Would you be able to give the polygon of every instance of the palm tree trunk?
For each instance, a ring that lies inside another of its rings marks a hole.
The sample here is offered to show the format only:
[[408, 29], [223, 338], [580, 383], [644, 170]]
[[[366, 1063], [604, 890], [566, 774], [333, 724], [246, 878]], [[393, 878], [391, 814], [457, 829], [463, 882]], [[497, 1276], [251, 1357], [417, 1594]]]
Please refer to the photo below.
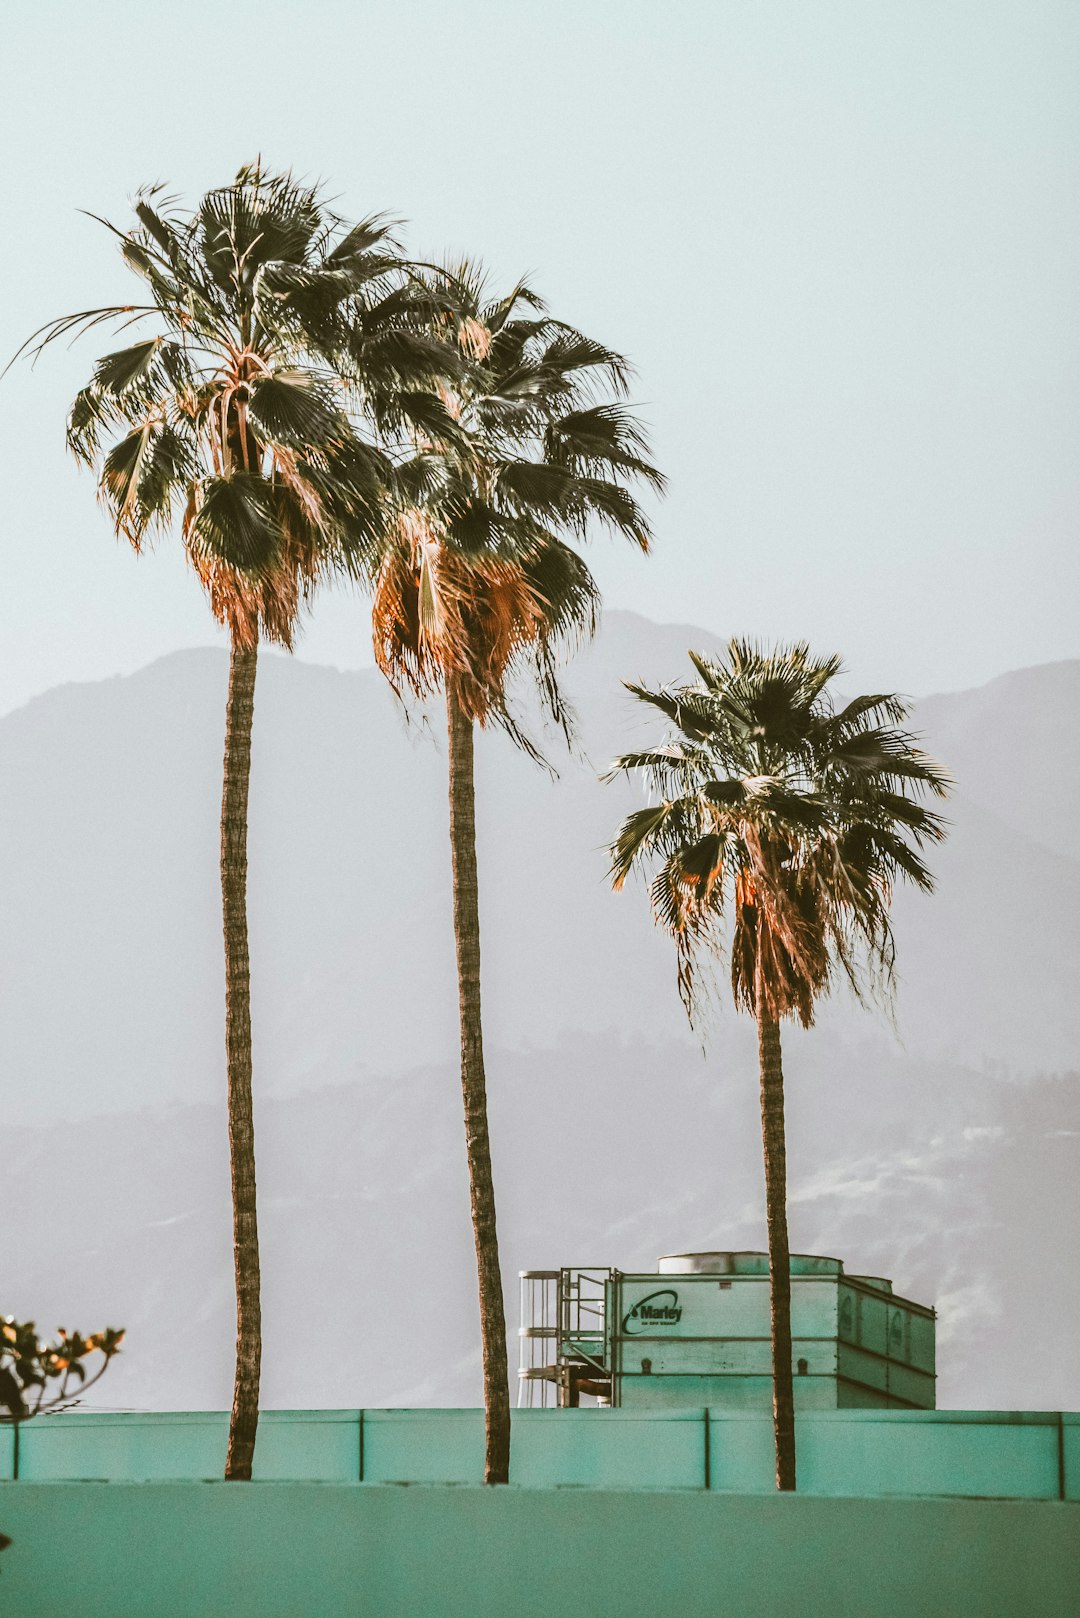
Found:
[[453, 679], [447, 681], [448, 747], [453, 894], [461, 1034], [461, 1070], [473, 1225], [478, 1272], [486, 1422], [485, 1483], [508, 1483], [510, 1447], [510, 1411], [505, 1318], [497, 1237], [495, 1201], [491, 1165], [481, 1024], [480, 941], [476, 849], [473, 721], [462, 711]]
[[770, 1284], [770, 1302], [773, 1378], [773, 1405], [777, 1487], [780, 1491], [796, 1489], [796, 1465], [792, 1362], [790, 1261], [786, 1204], [786, 1158], [783, 1081], [779, 1023], [759, 1013], [758, 1024], [761, 1116], [765, 1175]]
[[226, 976], [226, 1034], [229, 1126], [237, 1315], [236, 1370], [225, 1473], [226, 1480], [250, 1480], [258, 1420], [261, 1353], [261, 1315], [253, 1121], [249, 951], [246, 900], [247, 877], [247, 827], [253, 705], [257, 663], [257, 649], [238, 646], [234, 638], [231, 649], [226, 724], [221, 829], [221, 876]]

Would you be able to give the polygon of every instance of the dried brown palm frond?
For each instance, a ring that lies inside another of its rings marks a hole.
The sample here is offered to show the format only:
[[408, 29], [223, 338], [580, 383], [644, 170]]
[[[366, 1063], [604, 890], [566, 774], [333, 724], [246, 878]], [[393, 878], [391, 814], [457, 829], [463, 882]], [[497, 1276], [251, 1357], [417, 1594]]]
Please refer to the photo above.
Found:
[[546, 604], [519, 561], [488, 556], [469, 559], [444, 544], [426, 514], [412, 509], [399, 519], [400, 543], [387, 553], [375, 581], [373, 607], [374, 642], [377, 664], [397, 692], [406, 687], [419, 697], [427, 696], [452, 682], [465, 714], [482, 724], [503, 706], [507, 676], [514, 664], [546, 637]]

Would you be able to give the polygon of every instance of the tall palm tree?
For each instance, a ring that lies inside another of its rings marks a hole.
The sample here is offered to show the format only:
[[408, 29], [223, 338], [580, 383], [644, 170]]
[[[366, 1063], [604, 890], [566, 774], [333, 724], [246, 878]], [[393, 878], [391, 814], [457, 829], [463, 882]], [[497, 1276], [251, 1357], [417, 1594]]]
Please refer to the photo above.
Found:
[[207, 592], [211, 611], [230, 633], [220, 851], [226, 981], [226, 1041], [237, 1314], [236, 1372], [225, 1476], [250, 1478], [258, 1415], [261, 1325], [254, 1144], [247, 910], [247, 809], [257, 649], [262, 639], [290, 648], [301, 607], [321, 575], [331, 570], [357, 573], [380, 528], [391, 466], [383, 451], [358, 433], [354, 405], [383, 420], [409, 421], [411, 391], [431, 372], [430, 356], [441, 349], [411, 321], [409, 283], [385, 222], [374, 217], [348, 229], [322, 203], [316, 190], [254, 164], [185, 213], [154, 189], [138, 194], [133, 228], [116, 231], [124, 260], [146, 285], [146, 303], [90, 310], [53, 322], [26, 345], [36, 352], [63, 335], [77, 335], [103, 323], [151, 325], [136, 343], [103, 357], [71, 410], [67, 442], [76, 459], [97, 471], [99, 494], [116, 528], [139, 552], [149, 540], [178, 526], [184, 554]]
[[423, 697], [441, 689], [446, 702], [454, 921], [460, 1013], [461, 1074], [479, 1291], [486, 1420], [485, 1482], [506, 1483], [509, 1474], [510, 1406], [505, 1323], [489, 1138], [481, 1016], [480, 937], [475, 821], [474, 728], [495, 722], [537, 758], [538, 752], [511, 712], [508, 689], [519, 674], [534, 678], [548, 712], [568, 728], [556, 676], [557, 654], [595, 628], [599, 601], [596, 583], [570, 541], [584, 540], [596, 520], [647, 550], [651, 539], [647, 517], [625, 486], [635, 479], [660, 490], [664, 481], [648, 461], [645, 434], [623, 402], [629, 368], [621, 357], [548, 315], [538, 296], [522, 283], [501, 299], [489, 297], [481, 271], [467, 264], [430, 278], [436, 333], [462, 367], [440, 392], [447, 419], [414, 439], [415, 454], [398, 469], [403, 509], [373, 584], [376, 659], [394, 687]]
[[920, 850], [945, 836], [945, 822], [918, 799], [946, 794], [947, 778], [901, 727], [907, 708], [896, 695], [864, 695], [836, 710], [828, 688], [842, 668], [838, 658], [814, 658], [805, 643], [766, 650], [736, 639], [717, 660], [691, 655], [698, 681], [654, 690], [631, 684], [628, 689], [669, 720], [670, 732], [659, 746], [619, 757], [610, 774], [640, 772], [657, 801], [625, 818], [612, 847], [612, 877], [617, 890], [638, 863], [653, 868], [650, 896], [654, 918], [676, 941], [679, 990], [691, 1019], [701, 1005], [700, 961], [727, 947], [733, 1002], [756, 1018], [767, 1211], [777, 1488], [794, 1490], [796, 1479], [781, 1027], [785, 1016], [811, 1026], [817, 1004], [840, 972], [858, 997], [891, 995], [894, 955], [890, 908], [895, 881], [902, 878], [929, 893], [934, 883]]

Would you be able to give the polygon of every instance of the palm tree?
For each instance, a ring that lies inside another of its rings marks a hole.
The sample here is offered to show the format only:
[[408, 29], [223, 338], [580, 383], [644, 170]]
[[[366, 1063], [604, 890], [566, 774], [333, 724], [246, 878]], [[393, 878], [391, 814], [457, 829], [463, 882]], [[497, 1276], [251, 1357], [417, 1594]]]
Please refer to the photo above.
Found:
[[768, 1234], [777, 1488], [795, 1489], [795, 1458], [781, 1021], [790, 1016], [809, 1028], [818, 1002], [840, 971], [858, 997], [890, 998], [895, 954], [889, 907], [897, 878], [930, 893], [934, 883], [919, 851], [946, 835], [944, 820], [917, 800], [927, 793], [943, 798], [948, 779], [902, 728], [906, 706], [896, 695], [863, 696], [835, 710], [828, 688], [842, 668], [838, 658], [813, 658], [805, 644], [766, 649], [734, 639], [717, 660], [691, 655], [698, 681], [653, 691], [633, 684], [627, 688], [669, 720], [671, 732], [659, 746], [619, 757], [609, 774], [641, 772], [657, 801], [625, 818], [612, 847], [612, 877], [617, 890], [638, 863], [654, 868], [650, 892], [654, 920], [674, 936], [680, 993], [691, 1020], [702, 1002], [698, 962], [727, 946], [733, 1002], [757, 1020]]
[[505, 1323], [490, 1150], [482, 1033], [474, 774], [474, 728], [496, 722], [535, 757], [540, 755], [511, 712], [507, 692], [518, 674], [534, 677], [547, 710], [565, 729], [570, 725], [556, 679], [556, 655], [595, 628], [599, 599], [596, 583], [570, 541], [584, 539], [596, 519], [646, 550], [651, 539], [647, 518], [624, 484], [638, 479], [658, 490], [664, 481], [648, 461], [643, 431], [622, 401], [629, 369], [621, 357], [547, 315], [539, 298], [523, 283], [499, 300], [488, 296], [482, 274], [469, 264], [429, 278], [437, 333], [462, 369], [441, 391], [447, 419], [414, 440], [415, 454], [398, 469], [403, 508], [373, 584], [376, 660], [394, 687], [422, 697], [441, 689], [446, 702], [454, 921], [460, 1013], [461, 1075], [479, 1292], [486, 1420], [485, 1482], [506, 1483], [509, 1474], [510, 1408]]
[[374, 217], [347, 230], [311, 188], [253, 165], [186, 213], [154, 190], [138, 194], [135, 227], [117, 234], [125, 261], [146, 283], [146, 303], [91, 310], [53, 322], [26, 344], [36, 352], [59, 337], [110, 323], [152, 322], [152, 329], [131, 346], [104, 356], [72, 407], [67, 440], [75, 458], [97, 471], [99, 494], [117, 530], [139, 552], [155, 534], [170, 532], [177, 516], [185, 555], [207, 593], [213, 615], [230, 633], [230, 659], [225, 733], [220, 860], [225, 956], [227, 1073], [237, 1311], [236, 1373], [225, 1476], [250, 1478], [258, 1417], [261, 1325], [253, 1118], [247, 907], [247, 809], [257, 649], [261, 638], [290, 649], [300, 610], [319, 577], [330, 570], [358, 573], [379, 532], [391, 467], [383, 450], [359, 436], [353, 404], [382, 420], [409, 421], [411, 392], [431, 371], [430, 356], [442, 350], [411, 321], [409, 283], [385, 222]]

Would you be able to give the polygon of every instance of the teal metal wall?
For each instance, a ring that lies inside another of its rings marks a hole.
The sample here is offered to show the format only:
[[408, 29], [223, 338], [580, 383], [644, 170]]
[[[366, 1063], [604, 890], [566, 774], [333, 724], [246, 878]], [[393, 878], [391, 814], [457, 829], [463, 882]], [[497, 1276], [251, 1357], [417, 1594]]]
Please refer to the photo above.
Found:
[[[746, 1411], [772, 1412], [772, 1362], [767, 1255], [729, 1255], [740, 1260], [761, 1258], [761, 1272], [613, 1273], [605, 1292], [603, 1360], [612, 1370], [612, 1401], [617, 1407], [641, 1409], [708, 1405]], [[792, 1357], [796, 1411], [856, 1408], [933, 1408], [935, 1403], [935, 1317], [932, 1309], [891, 1293], [891, 1282], [844, 1276], [841, 1261], [797, 1255], [792, 1260], [791, 1295]]]
[[38, 1484], [0, 1484], [0, 1526], [14, 1541], [0, 1558], [0, 1606], [5, 1618], [378, 1618], [894, 1618], [1063, 1618], [1076, 1612], [1080, 1575], [1080, 1515], [1075, 1506], [1017, 1501], [816, 1499], [804, 1496], [726, 1496], [701, 1492], [499, 1489], [295, 1483]]
[[[942, 1495], [1040, 1500], [1080, 1500], [1080, 1414], [869, 1410], [801, 1413], [797, 1422], [799, 1488], [805, 1494], [869, 1497]], [[727, 1409], [517, 1411], [513, 1418], [511, 1482], [530, 1487], [652, 1488], [767, 1493], [774, 1489], [771, 1419]], [[477, 1409], [265, 1412], [260, 1421], [255, 1467], [258, 1479], [396, 1483], [472, 1483], [482, 1476], [483, 1416]], [[223, 1470], [227, 1428], [225, 1414], [109, 1414], [77, 1411], [34, 1420], [19, 1431], [18, 1481], [216, 1479]], [[16, 1474], [13, 1428], [0, 1426], [0, 1480]]]

